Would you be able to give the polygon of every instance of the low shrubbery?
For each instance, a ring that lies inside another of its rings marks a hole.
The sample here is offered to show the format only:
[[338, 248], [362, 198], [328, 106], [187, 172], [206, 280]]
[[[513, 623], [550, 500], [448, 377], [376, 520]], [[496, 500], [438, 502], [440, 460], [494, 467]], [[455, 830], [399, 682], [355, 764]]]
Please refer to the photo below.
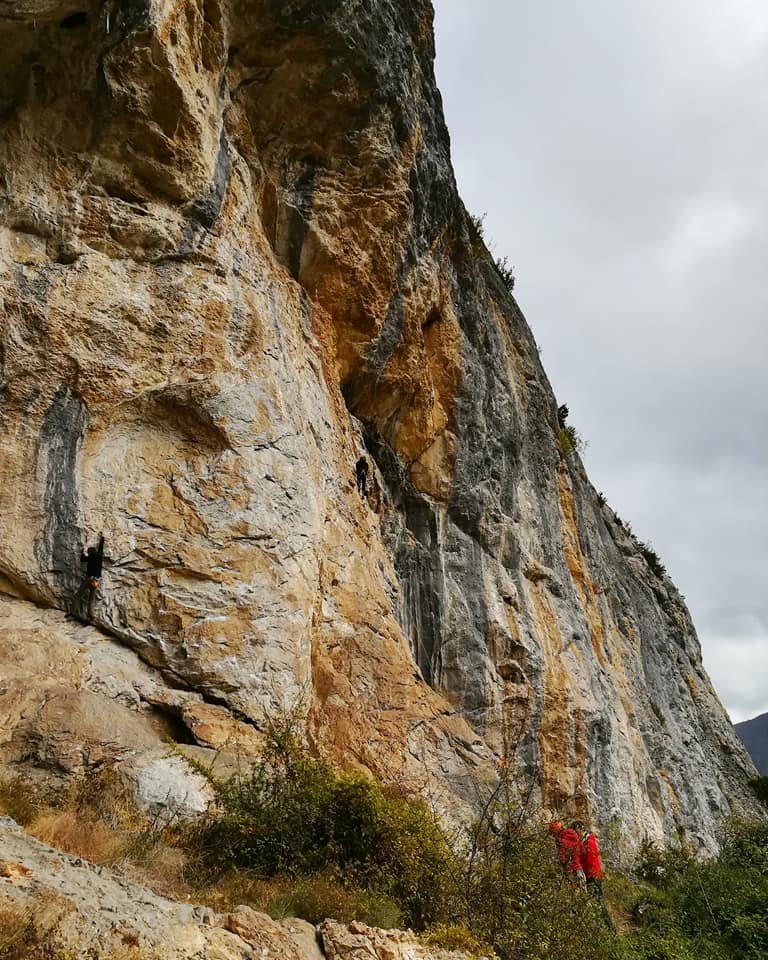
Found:
[[268, 736], [266, 752], [247, 777], [237, 777], [224, 782], [211, 779], [221, 813], [194, 829], [193, 841], [207, 866], [220, 870], [245, 869], [262, 878], [324, 876], [335, 874], [362, 897], [375, 897], [374, 911], [386, 907], [390, 915], [418, 928], [450, 918], [454, 869], [452, 853], [435, 815], [420, 801], [387, 795], [380, 786], [359, 775], [340, 772], [307, 750], [292, 723], [273, 726]]
[[317, 923], [326, 913], [342, 920], [357, 918], [378, 925], [410, 924], [430, 943], [480, 956], [493, 952], [502, 960], [627, 960], [753, 960], [768, 957], [768, 826], [732, 822], [722, 835], [722, 854], [712, 862], [700, 863], [682, 841], [667, 851], [646, 846], [634, 882], [622, 877], [607, 881], [608, 901], [617, 921], [618, 937], [608, 929], [598, 904], [562, 882], [550, 839], [536, 821], [512, 774], [505, 767], [472, 828], [459, 836], [448, 836], [433, 813], [419, 800], [390, 795], [363, 777], [342, 773], [310, 753], [290, 725], [272, 729], [266, 755], [248, 777], [215, 784], [220, 811], [186, 838], [186, 843], [197, 850], [201, 865], [224, 878], [234, 870], [273, 891], [282, 884], [285, 892], [265, 904], [263, 895], [253, 902], [276, 916], [293, 913]]
[[484, 224], [486, 213], [478, 215], [467, 213], [466, 218], [467, 228], [472, 246], [479, 251], [484, 247], [485, 241], [485, 231]]
[[460, 924], [435, 924], [421, 934], [421, 939], [426, 945], [445, 950], [459, 952], [471, 958], [494, 958], [496, 954], [491, 946], [478, 938], [465, 926]]
[[662, 578], [666, 575], [666, 569], [658, 554], [651, 544], [636, 540], [636, 544], [641, 554], [651, 570], [657, 577]]
[[548, 960], [553, 957], [574, 960], [600, 960], [611, 956], [612, 940], [598, 905], [578, 890], [563, 883], [560, 869], [555, 860], [552, 839], [532, 815], [530, 786], [527, 794], [520, 794], [520, 782], [510, 767], [504, 767], [498, 783], [486, 801], [481, 815], [472, 826], [464, 843], [458, 850], [459, 882], [464, 925], [478, 938], [491, 945], [502, 960]]
[[322, 872], [310, 875], [262, 882], [253, 892], [257, 893], [255, 905], [275, 919], [298, 917], [316, 925], [329, 917], [347, 922], [357, 920], [372, 926], [387, 929], [403, 927], [402, 911], [396, 902], [384, 894], [361, 889], [352, 885], [344, 875], [332, 869]]
[[[291, 723], [272, 727], [265, 756], [247, 776], [214, 783], [219, 813], [190, 831], [185, 843], [198, 851], [200, 868], [223, 877], [234, 871], [252, 874], [260, 883], [285, 884], [284, 909], [315, 923], [327, 913], [343, 920], [355, 918], [382, 925], [407, 924], [442, 946], [454, 944], [477, 956], [494, 952], [503, 960], [599, 960], [610, 955], [610, 939], [599, 909], [579, 892], [562, 885], [559, 869], [554, 864], [552, 842], [541, 827], [530, 824], [525, 799], [520, 797], [512, 776], [505, 773], [487, 798], [483, 814], [467, 833], [448, 835], [437, 816], [419, 799], [393, 796], [360, 775], [343, 773], [309, 752]], [[279, 897], [265, 907], [273, 916], [282, 913]]]
[[105, 765], [72, 782], [66, 787], [47, 787], [19, 779], [0, 779], [0, 813], [9, 815], [37, 838], [59, 849], [98, 864], [110, 864], [122, 859], [128, 847], [134, 847], [150, 825], [135, 808], [128, 788], [113, 766]]
[[581, 436], [572, 425], [568, 425], [558, 430], [557, 441], [558, 448], [563, 456], [567, 457], [574, 453], [582, 454], [586, 447], [586, 443]]
[[567, 404], [563, 404], [558, 407], [557, 414], [558, 429], [557, 436], [557, 445], [560, 452], [563, 457], [567, 457], [574, 453], [583, 454], [587, 446], [587, 443], [573, 425], [567, 423], [569, 415], [569, 409]]
[[639, 888], [635, 910], [636, 928], [632, 935], [621, 939], [617, 945], [617, 955], [623, 960], [764, 960], [768, 955], [768, 823], [733, 820], [725, 825], [721, 838], [721, 851], [719, 857], [706, 862], [699, 861], [683, 843], [664, 851], [646, 848], [638, 869], [645, 886]]
[[495, 257], [493, 262], [497, 273], [505, 287], [511, 294], [514, 290], [516, 280], [514, 270], [514, 266], [510, 265], [508, 257]]
[[761, 776], [750, 781], [750, 785], [755, 793], [756, 797], [768, 808], [768, 776]]
[[[491, 252], [486, 248], [485, 225], [485, 213], [479, 216], [466, 212], [466, 219], [467, 229], [475, 257], [486, 256]], [[513, 292], [515, 285], [515, 279], [514, 266], [510, 265], [508, 257], [495, 256], [491, 254], [491, 261], [502, 283], [509, 292]], [[490, 247], [494, 247], [491, 242]]]

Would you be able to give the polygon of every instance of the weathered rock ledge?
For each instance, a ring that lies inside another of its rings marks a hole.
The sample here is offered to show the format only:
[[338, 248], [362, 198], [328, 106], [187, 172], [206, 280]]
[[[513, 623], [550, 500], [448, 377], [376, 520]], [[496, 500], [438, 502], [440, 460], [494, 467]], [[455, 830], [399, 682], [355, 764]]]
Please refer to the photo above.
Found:
[[280, 960], [462, 960], [462, 955], [424, 946], [411, 932], [378, 930], [359, 923], [343, 924], [328, 919], [318, 928], [295, 918], [277, 921], [244, 905], [228, 913], [217, 913], [209, 908], [170, 901], [110, 870], [61, 853], [26, 835], [12, 820], [3, 816], [0, 820], [0, 909], [12, 905], [40, 918], [50, 949], [59, 948], [63, 955], [90, 956], [89, 950], [108, 958], [112, 951], [130, 945], [140, 957], [155, 960], [252, 960], [267, 958]]

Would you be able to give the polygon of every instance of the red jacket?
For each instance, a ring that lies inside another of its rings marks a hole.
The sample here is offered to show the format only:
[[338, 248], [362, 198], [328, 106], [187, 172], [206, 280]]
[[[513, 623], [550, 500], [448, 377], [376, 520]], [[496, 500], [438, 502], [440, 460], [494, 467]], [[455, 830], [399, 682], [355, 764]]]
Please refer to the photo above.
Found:
[[561, 830], [556, 837], [556, 844], [558, 860], [565, 872], [574, 872], [583, 869], [582, 860], [584, 849], [581, 841], [576, 831], [570, 828]]
[[582, 864], [585, 874], [588, 879], [602, 879], [602, 869], [596, 839], [593, 833], [589, 832], [585, 836], [582, 843], [582, 848], [583, 852], [581, 858]]

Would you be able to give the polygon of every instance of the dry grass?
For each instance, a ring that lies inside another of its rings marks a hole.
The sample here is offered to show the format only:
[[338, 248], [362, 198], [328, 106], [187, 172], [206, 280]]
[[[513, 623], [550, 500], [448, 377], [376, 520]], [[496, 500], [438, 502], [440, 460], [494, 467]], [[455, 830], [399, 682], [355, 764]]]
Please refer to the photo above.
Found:
[[131, 945], [119, 945], [111, 950], [104, 960], [162, 960], [155, 952], [149, 953], [140, 947]]
[[190, 885], [187, 879], [187, 856], [183, 850], [170, 844], [160, 838], [140, 855], [123, 850], [123, 857], [120, 863], [122, 873], [136, 882], [147, 887], [157, 894], [171, 900], [182, 901], [193, 899], [206, 905], [211, 905], [208, 900]]
[[23, 943], [30, 925], [31, 918], [28, 912], [16, 904], [10, 903], [0, 905], [0, 957], [9, 958], [18, 955], [18, 949]]
[[[20, 780], [0, 780], [0, 809], [24, 825], [28, 833], [54, 848], [96, 864], [116, 866], [123, 875], [172, 901], [201, 903], [219, 912], [229, 912], [242, 903], [276, 918], [299, 916], [316, 923], [328, 917], [340, 920], [364, 919], [376, 926], [396, 926], [400, 919], [396, 906], [389, 900], [346, 887], [331, 871], [300, 879], [285, 878], [259, 879], [245, 871], [232, 871], [219, 874], [201, 873], [190, 861], [196, 859], [194, 832], [172, 827], [159, 828], [136, 810], [129, 792], [114, 769], [106, 768], [56, 793], [45, 793]], [[68, 954], [3, 953], [3, 941], [0, 933], [0, 960], [69, 960]], [[16, 938], [25, 933], [31, 943], [32, 929], [28, 915], [9, 917], [6, 925]], [[114, 960], [146, 960], [135, 945], [123, 944]], [[71, 960], [90, 960], [88, 953], [74, 953]]]
[[[21, 902], [7, 901], [0, 905], [0, 960], [69, 960], [58, 933], [62, 918], [73, 908], [56, 895], [43, 893], [32, 900]], [[83, 960], [87, 957], [88, 953], [82, 953]]]
[[100, 821], [82, 817], [77, 810], [66, 809], [42, 813], [35, 817], [27, 827], [28, 832], [43, 842], [64, 852], [87, 860], [98, 865], [104, 865], [116, 862], [126, 842], [125, 832], [118, 830]]
[[242, 872], [233, 871], [224, 874], [206, 886], [194, 889], [192, 898], [222, 913], [228, 912], [240, 904], [245, 904], [278, 920], [288, 917], [298, 917], [316, 925], [329, 918], [344, 922], [358, 920], [373, 926], [392, 928], [402, 926], [402, 917], [397, 904], [386, 896], [375, 894], [346, 885], [331, 871], [324, 871], [304, 877], [279, 877], [260, 879]]
[[52, 808], [59, 801], [60, 795], [53, 791], [28, 782], [20, 778], [7, 778], [0, 776], [0, 815], [5, 815], [12, 818], [21, 825], [26, 826], [43, 810]]
[[147, 823], [134, 806], [128, 789], [113, 768], [103, 769], [74, 783], [67, 790], [47, 791], [20, 778], [0, 779], [0, 810], [22, 824], [32, 836], [71, 855], [78, 856], [100, 865], [112, 863], [120, 858], [122, 850]]

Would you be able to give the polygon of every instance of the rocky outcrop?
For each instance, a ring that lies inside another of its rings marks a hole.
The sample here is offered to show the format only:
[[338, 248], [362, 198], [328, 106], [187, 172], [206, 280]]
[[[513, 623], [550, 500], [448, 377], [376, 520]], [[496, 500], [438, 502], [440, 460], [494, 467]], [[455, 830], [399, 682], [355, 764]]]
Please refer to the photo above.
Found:
[[295, 917], [276, 921], [244, 904], [221, 914], [206, 906], [169, 901], [117, 872], [59, 852], [25, 834], [10, 818], [0, 816], [0, 924], [10, 915], [26, 918], [26, 935], [37, 934], [41, 946], [59, 956], [129, 957], [148, 960], [254, 960], [260, 958], [290, 960], [467, 960], [464, 954], [424, 944], [411, 931], [383, 930], [355, 922], [346, 924], [328, 918], [317, 928]]
[[345, 924], [326, 919], [318, 928], [318, 939], [322, 946], [325, 957], [329, 960], [430, 960], [464, 960], [466, 954], [428, 944], [414, 936], [411, 931], [385, 930], [374, 928], [359, 922]]
[[[15, 907], [17, 915], [28, 916], [41, 943], [50, 951], [60, 950], [61, 955], [86, 956], [90, 954], [107, 957], [130, 945], [135, 956], [156, 960], [190, 960], [194, 957], [216, 957], [220, 960], [250, 960], [255, 956], [252, 946], [239, 936], [226, 929], [226, 919], [208, 908], [169, 901], [109, 870], [61, 853], [27, 836], [8, 818], [0, 818], [0, 844], [6, 869], [0, 868], [0, 910]], [[264, 936], [272, 935], [275, 947], [290, 936], [279, 925], [263, 917]]]
[[0, 919], [16, 916], [26, 918], [27, 935], [37, 935], [41, 946], [62, 956], [136, 957], [151, 960], [190, 960], [203, 957], [219, 960], [252, 960], [256, 957], [271, 957], [277, 960], [321, 960], [348, 952], [348, 940], [364, 955], [366, 951], [390, 960], [401, 957], [448, 960], [445, 951], [424, 949], [412, 935], [354, 925], [354, 935], [342, 924], [326, 920], [322, 936], [309, 924], [293, 917], [279, 922], [242, 904], [229, 913], [218, 913], [207, 907], [167, 900], [116, 872], [61, 853], [24, 834], [10, 818], [0, 818], [0, 843], [5, 859], [0, 860]]
[[[681, 595], [644, 555], [590, 485], [576, 453], [562, 440], [554, 398], [529, 329], [478, 238], [472, 236], [455, 186], [433, 62], [432, 10], [429, 2], [154, 0], [122, 2], [22, 0], [0, 9], [0, 213], [1, 303], [0, 571], [5, 591], [39, 605], [67, 608], [80, 580], [78, 547], [105, 532], [108, 560], [92, 616], [100, 630], [132, 649], [172, 687], [197, 693], [207, 709], [236, 710], [257, 726], [265, 713], [304, 700], [315, 744], [341, 762], [442, 796], [443, 804], [471, 801], [499, 758], [517, 757], [548, 808], [617, 821], [634, 841], [684, 826], [708, 844], [716, 818], [749, 801], [750, 764], [703, 670], [698, 642]], [[373, 492], [364, 502], [354, 490], [353, 463], [363, 452], [373, 463]], [[216, 718], [206, 714], [196, 725], [215, 741]]]
[[[0, 769], [42, 781], [54, 788], [104, 767], [116, 770], [130, 788], [137, 807], [162, 821], [166, 816], [192, 818], [206, 810], [212, 798], [208, 782], [183, 761], [184, 754], [224, 776], [243, 767], [262, 752], [263, 739], [254, 728], [221, 706], [207, 704], [199, 693], [170, 687], [159, 672], [143, 663], [134, 652], [120, 645], [95, 628], [65, 618], [59, 611], [42, 609], [28, 602], [0, 596], [0, 678]], [[171, 752], [169, 738], [177, 744]]]

